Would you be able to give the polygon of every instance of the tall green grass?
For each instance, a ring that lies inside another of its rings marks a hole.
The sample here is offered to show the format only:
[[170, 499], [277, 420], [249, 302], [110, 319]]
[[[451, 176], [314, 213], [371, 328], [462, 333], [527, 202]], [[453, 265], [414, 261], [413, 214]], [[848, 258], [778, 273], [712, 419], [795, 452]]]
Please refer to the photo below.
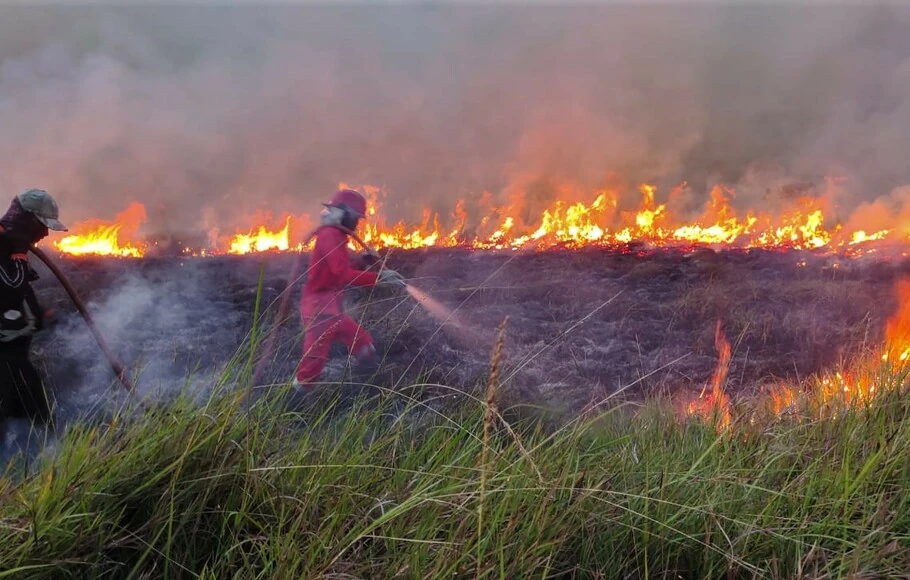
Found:
[[418, 422], [388, 414], [392, 393], [368, 404], [355, 403], [348, 413], [328, 414], [335, 398], [319, 397], [296, 414], [266, 402], [243, 411], [240, 395], [215, 395], [202, 407], [179, 400], [156, 412], [95, 426], [75, 425], [29, 474], [0, 481], [0, 578], [286, 578], [565, 577], [610, 578], [651, 577], [715, 578], [874, 577], [901, 575], [910, 568], [910, 458], [910, 405], [900, 390], [904, 377], [892, 375], [869, 406], [821, 414], [812, 406], [786, 417], [757, 421], [746, 418], [722, 432], [702, 420], [680, 421], [669, 407], [656, 402], [637, 409], [626, 405], [552, 428], [530, 420], [509, 424], [497, 410], [495, 382], [484, 396], [440, 413], [413, 401], [408, 411], [424, 418]]

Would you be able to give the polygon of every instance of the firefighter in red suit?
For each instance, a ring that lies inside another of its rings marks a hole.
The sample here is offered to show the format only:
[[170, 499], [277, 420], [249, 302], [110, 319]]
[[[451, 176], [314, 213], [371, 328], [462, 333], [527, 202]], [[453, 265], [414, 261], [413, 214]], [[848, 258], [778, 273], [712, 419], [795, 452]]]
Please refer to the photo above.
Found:
[[366, 200], [358, 192], [342, 188], [325, 206], [321, 216], [321, 229], [317, 232], [315, 246], [311, 256], [307, 280], [304, 285], [300, 307], [304, 329], [303, 353], [294, 380], [294, 386], [309, 386], [319, 378], [328, 358], [331, 345], [336, 341], [342, 343], [354, 357], [360, 369], [375, 368], [378, 359], [371, 335], [345, 313], [343, 306], [344, 289], [349, 286], [370, 287], [376, 285], [405, 286], [404, 279], [394, 270], [382, 269], [379, 274], [354, 267], [347, 247], [348, 235], [344, 230], [354, 231], [367, 212]]

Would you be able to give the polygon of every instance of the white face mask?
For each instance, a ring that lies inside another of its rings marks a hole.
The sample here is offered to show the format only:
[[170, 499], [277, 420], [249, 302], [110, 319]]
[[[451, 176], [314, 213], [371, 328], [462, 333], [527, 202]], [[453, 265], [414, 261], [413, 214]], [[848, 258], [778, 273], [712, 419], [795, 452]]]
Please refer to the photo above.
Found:
[[320, 221], [322, 225], [339, 225], [342, 223], [345, 213], [342, 209], [336, 207], [326, 206], [322, 211], [320, 215]]

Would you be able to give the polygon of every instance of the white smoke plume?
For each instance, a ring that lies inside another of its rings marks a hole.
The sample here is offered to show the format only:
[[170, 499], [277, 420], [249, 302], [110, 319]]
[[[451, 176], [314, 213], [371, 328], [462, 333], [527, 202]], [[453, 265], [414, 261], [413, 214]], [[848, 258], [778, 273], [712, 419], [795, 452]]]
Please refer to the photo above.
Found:
[[222, 229], [259, 210], [313, 215], [339, 182], [386, 186], [389, 217], [417, 220], [423, 204], [448, 214], [459, 197], [488, 191], [504, 202], [518, 189], [545, 199], [558, 184], [574, 183], [583, 191], [614, 179], [629, 183], [656, 182], [664, 193], [685, 180], [693, 192], [692, 205], [699, 209], [715, 181], [741, 186], [735, 203], [759, 209], [782, 184], [822, 183], [826, 177], [843, 180], [834, 199], [841, 217], [910, 183], [910, 166], [904, 158], [910, 144], [910, 6], [634, 4], [519, 6], [502, 4], [335, 6], [0, 6], [0, 190], [10, 195], [25, 187], [44, 187], [58, 196], [65, 220], [110, 219], [134, 200], [147, 205], [149, 231], [209, 231], [216, 222]]
[[[88, 302], [88, 307], [105, 341], [129, 372], [141, 396], [154, 398], [167, 397], [179, 391], [206, 393], [211, 388], [222, 367], [244, 340], [252, 322], [252, 312], [234, 305], [236, 291], [223, 284], [219, 288], [198, 269], [175, 264], [140, 271], [125, 270]], [[47, 374], [54, 377], [52, 388], [65, 400], [80, 399], [83, 407], [87, 398], [96, 399], [99, 406], [110, 406], [110, 398], [119, 399], [122, 393], [109, 364], [85, 322], [73, 311], [68, 314], [51, 333], [44, 333], [37, 342], [40, 351], [37, 359], [48, 365]], [[41, 294], [45, 302], [60, 291], [45, 288]], [[240, 298], [248, 302], [256, 288], [252, 285]]]

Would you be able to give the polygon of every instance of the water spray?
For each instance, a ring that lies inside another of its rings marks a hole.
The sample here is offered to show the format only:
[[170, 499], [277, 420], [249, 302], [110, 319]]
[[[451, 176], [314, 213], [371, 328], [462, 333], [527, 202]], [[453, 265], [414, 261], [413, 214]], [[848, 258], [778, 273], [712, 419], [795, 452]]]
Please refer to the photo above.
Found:
[[41, 249], [31, 246], [30, 251], [49, 268], [61, 284], [85, 321], [122, 386], [131, 394], [136, 395], [134, 385], [123, 367], [110, 349], [82, 300], [65, 275], [47, 255]]
[[437, 301], [421, 290], [411, 285], [406, 283], [405, 289], [408, 293], [428, 314], [442, 323], [443, 325], [448, 324], [456, 328], [459, 336], [464, 342], [475, 344], [479, 344], [482, 338], [478, 333], [462, 324], [456, 319], [454, 311]]

